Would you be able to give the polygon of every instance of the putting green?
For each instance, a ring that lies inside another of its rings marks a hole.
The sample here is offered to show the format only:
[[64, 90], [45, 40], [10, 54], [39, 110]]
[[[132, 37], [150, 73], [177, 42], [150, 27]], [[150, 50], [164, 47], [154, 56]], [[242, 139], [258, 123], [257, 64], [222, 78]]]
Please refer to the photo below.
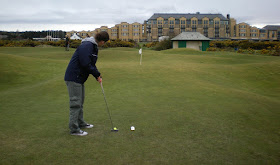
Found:
[[[68, 93], [63, 79], [65, 70], [74, 50], [67, 52], [62, 48], [6, 48], [0, 47], [0, 146], [0, 164], [172, 164], [279, 164], [280, 142], [280, 115], [279, 111], [280, 103], [280, 58], [271, 56], [245, 55], [227, 52], [202, 52], [186, 49], [169, 50], [163, 51], [143, 50], [142, 66], [139, 65], [140, 56], [137, 49], [129, 48], [116, 48], [100, 50], [97, 66], [103, 77], [103, 84], [109, 108], [112, 113], [112, 118], [115, 126], [119, 129], [118, 133], [111, 133], [111, 126], [100, 86], [92, 76], [85, 84], [86, 96], [84, 107], [84, 115], [87, 122], [96, 126], [90, 129], [85, 129], [89, 134], [84, 137], [70, 136], [68, 128]], [[134, 131], [130, 130], [132, 125], [138, 128]]]

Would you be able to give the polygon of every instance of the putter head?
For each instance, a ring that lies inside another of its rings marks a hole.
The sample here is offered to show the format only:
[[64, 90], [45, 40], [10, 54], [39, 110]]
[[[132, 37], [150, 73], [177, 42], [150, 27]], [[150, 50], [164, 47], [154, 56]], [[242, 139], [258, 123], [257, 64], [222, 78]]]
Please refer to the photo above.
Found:
[[111, 132], [118, 132], [118, 130], [115, 126], [112, 130], [111, 128]]

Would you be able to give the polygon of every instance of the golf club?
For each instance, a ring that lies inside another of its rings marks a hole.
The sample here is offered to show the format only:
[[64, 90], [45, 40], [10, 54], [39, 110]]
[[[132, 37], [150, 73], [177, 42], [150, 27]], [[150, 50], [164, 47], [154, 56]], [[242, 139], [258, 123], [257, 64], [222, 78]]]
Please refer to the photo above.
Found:
[[110, 112], [108, 106], [106, 99], [105, 94], [103, 87], [102, 82], [100, 83], [104, 98], [107, 109], [108, 114], [110, 119], [112, 128], [111, 130], [112, 132], [116, 132], [119, 130], [117, 128], [113, 126], [113, 124]]

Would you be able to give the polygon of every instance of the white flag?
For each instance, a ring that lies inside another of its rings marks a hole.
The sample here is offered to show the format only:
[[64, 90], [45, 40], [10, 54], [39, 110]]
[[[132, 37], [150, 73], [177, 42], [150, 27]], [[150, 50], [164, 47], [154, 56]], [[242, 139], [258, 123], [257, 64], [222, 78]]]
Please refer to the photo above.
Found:
[[142, 53], [142, 47], [139, 51], [140, 56]]

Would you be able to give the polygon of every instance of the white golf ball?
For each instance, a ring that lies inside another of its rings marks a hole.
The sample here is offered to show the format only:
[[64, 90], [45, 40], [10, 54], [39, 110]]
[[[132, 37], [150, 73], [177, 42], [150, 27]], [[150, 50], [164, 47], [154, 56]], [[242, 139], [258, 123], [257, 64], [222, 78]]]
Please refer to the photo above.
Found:
[[135, 127], [133, 126], [131, 126], [131, 131], [134, 131], [135, 129]]

